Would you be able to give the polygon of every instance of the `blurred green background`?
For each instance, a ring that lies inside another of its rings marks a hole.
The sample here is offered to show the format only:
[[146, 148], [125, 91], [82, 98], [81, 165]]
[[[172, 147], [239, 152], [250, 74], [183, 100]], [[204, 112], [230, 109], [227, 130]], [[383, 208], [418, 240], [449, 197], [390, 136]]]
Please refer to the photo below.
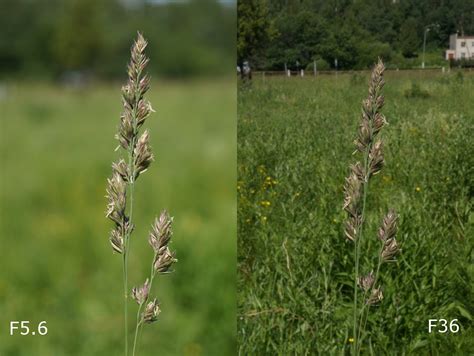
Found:
[[[122, 257], [113, 253], [107, 238], [112, 224], [105, 217], [105, 188], [112, 161], [117, 159], [115, 134], [121, 110], [120, 87], [124, 80], [129, 48], [139, 29], [149, 41], [150, 70], [153, 80], [148, 96], [156, 111], [147, 122], [156, 161], [136, 184], [134, 212], [136, 229], [132, 237], [129, 279], [130, 287], [142, 283], [148, 272], [153, 254], [147, 242], [147, 235], [155, 215], [166, 207], [175, 218], [172, 249], [177, 251], [178, 262], [172, 275], [158, 276], [153, 291], [161, 303], [162, 311], [158, 323], [144, 327], [140, 348], [141, 355], [233, 355], [236, 348], [235, 322], [236, 308], [235, 271], [236, 249], [235, 156], [236, 148], [235, 17], [235, 5], [208, 1], [175, 4], [123, 3], [110, 1], [1, 1], [0, 53], [2, 73], [0, 84], [0, 233], [2, 267], [0, 273], [0, 355], [114, 355], [123, 353]], [[33, 328], [42, 320], [47, 321], [48, 335], [9, 336], [9, 322], [13, 320], [29, 320]], [[130, 302], [130, 328], [134, 327], [135, 306]], [[102, 38], [98, 45], [86, 41], [89, 30], [93, 39]], [[86, 9], [83, 17], [73, 8]], [[96, 28], [89, 27], [93, 18]]]
[[0, 0], [0, 76], [14, 75], [26, 77], [55, 78], [63, 76], [72, 70], [88, 76], [113, 78], [124, 76], [124, 60], [128, 57], [131, 37], [138, 30], [143, 31], [146, 37], [153, 45], [148, 50], [150, 57], [160, 60], [149, 63], [151, 72], [167, 76], [182, 77], [229, 74], [229, 67], [234, 68], [236, 41], [236, 17], [235, 0], [39, 0]]

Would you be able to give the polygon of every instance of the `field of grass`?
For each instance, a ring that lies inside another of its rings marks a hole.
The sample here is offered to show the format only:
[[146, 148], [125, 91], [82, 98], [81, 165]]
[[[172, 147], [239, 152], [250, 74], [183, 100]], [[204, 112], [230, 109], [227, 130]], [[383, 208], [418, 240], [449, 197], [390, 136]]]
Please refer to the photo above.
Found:
[[[121, 256], [113, 254], [107, 237], [112, 224], [105, 216], [105, 190], [112, 160], [117, 158], [115, 134], [121, 109], [120, 84], [92, 85], [79, 91], [45, 84], [11, 83], [2, 87], [0, 102], [0, 243], [0, 355], [120, 355], [123, 349], [123, 297]], [[153, 82], [149, 98], [157, 112], [145, 123], [150, 129], [155, 162], [136, 185], [134, 212], [136, 230], [132, 237], [129, 279], [130, 286], [140, 283], [149, 272], [152, 254], [147, 235], [155, 215], [166, 207], [175, 218], [172, 249], [177, 251], [178, 262], [173, 274], [157, 277], [153, 286], [162, 308], [158, 323], [144, 327], [140, 350], [142, 355], [234, 355], [236, 347], [235, 321], [236, 309], [235, 266], [236, 254], [235, 156], [236, 148], [236, 86], [234, 80], [203, 81], [189, 82]], [[10, 320], [29, 320], [34, 327], [42, 320], [47, 321], [47, 336], [9, 336]], [[134, 327], [136, 309], [130, 304], [130, 328]]]
[[[353, 277], [353, 246], [344, 236], [342, 224], [345, 218], [342, 208], [344, 179], [352, 162], [353, 143], [360, 118], [361, 102], [367, 95], [368, 72], [361, 74], [296, 78], [258, 78], [248, 85], [240, 85], [238, 95], [238, 342], [240, 355], [348, 354], [352, 329]], [[369, 250], [377, 245], [376, 230], [387, 207], [394, 207], [400, 215], [398, 239], [403, 249], [395, 264], [383, 267], [382, 280], [385, 298], [379, 306], [372, 308], [367, 325], [369, 336], [362, 349], [362, 354], [466, 355], [474, 350], [474, 330], [472, 322], [474, 315], [474, 237], [472, 203], [474, 180], [473, 134], [474, 130], [474, 74], [468, 73], [387, 72], [385, 90], [386, 104], [383, 110], [390, 124], [383, 130], [386, 166], [372, 181], [368, 197], [368, 226]], [[428, 333], [428, 319], [457, 319], [462, 329], [456, 334]], [[362, 251], [362, 272], [367, 273], [376, 256]]]

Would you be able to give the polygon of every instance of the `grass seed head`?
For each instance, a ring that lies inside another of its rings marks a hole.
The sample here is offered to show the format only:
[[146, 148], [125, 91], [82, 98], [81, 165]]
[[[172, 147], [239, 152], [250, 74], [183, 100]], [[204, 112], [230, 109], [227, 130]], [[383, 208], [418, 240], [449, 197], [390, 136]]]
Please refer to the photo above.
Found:
[[370, 273], [365, 276], [363, 276], [359, 277], [358, 284], [364, 291], [369, 291], [375, 281], [375, 278], [372, 270]]
[[118, 133], [116, 137], [123, 148], [127, 150], [132, 146], [140, 128], [153, 110], [150, 103], [144, 99], [144, 95], [150, 89], [150, 78], [147, 74], [143, 72], [149, 60], [144, 53], [147, 43], [139, 32], [137, 38], [132, 46], [131, 51], [131, 59], [128, 65], [128, 82], [122, 88], [122, 95], [123, 109]]
[[397, 255], [399, 251], [399, 247], [397, 242], [395, 238], [392, 238], [385, 241], [383, 247], [381, 254], [382, 260], [385, 262], [391, 261]]
[[369, 154], [369, 176], [372, 176], [380, 172], [383, 167], [384, 163], [383, 148], [383, 144], [381, 140], [377, 140], [371, 148]]
[[134, 228], [134, 226], [125, 216], [125, 221], [121, 224], [116, 224], [112, 230], [109, 239], [111, 244], [114, 251], [121, 254], [124, 252], [124, 246], [125, 236], [130, 235]]
[[136, 301], [138, 305], [142, 305], [148, 298], [150, 287], [149, 279], [147, 278], [143, 285], [140, 287], [133, 287], [132, 290], [132, 298]]
[[135, 173], [134, 180], [136, 180], [140, 174], [146, 171], [154, 159], [149, 142], [149, 134], [148, 130], [145, 130], [138, 140], [134, 150], [134, 169]]
[[352, 169], [351, 172], [347, 178], [345, 183], [344, 190], [345, 196], [344, 194], [344, 199], [343, 208], [346, 212], [352, 216], [359, 216], [361, 207], [361, 193], [362, 183], [358, 176], [358, 172], [354, 172]]
[[370, 295], [367, 300], [366, 303], [369, 305], [374, 305], [380, 303], [383, 299], [383, 292], [381, 288], [379, 287], [377, 288], [373, 288]]
[[145, 99], [141, 99], [138, 103], [137, 111], [136, 116], [137, 114], [136, 120], [137, 118], [137, 128], [140, 128], [148, 117], [149, 117], [152, 112], [154, 112], [150, 102], [146, 101]]
[[124, 102], [124, 110], [121, 116], [120, 120], [119, 131], [115, 137], [119, 142], [122, 148], [128, 149], [135, 135], [135, 132], [133, 120], [133, 110], [130, 104]]
[[174, 252], [173, 254], [167, 246], [162, 248], [161, 249], [155, 257], [154, 263], [153, 265], [156, 272], [163, 273], [167, 273], [173, 264], [174, 263], [178, 261], [175, 257]]
[[380, 112], [384, 104], [384, 98], [381, 92], [383, 88], [384, 84], [383, 74], [385, 70], [385, 68], [380, 58], [372, 72], [371, 79], [369, 83], [369, 94], [362, 104], [362, 118], [359, 125], [358, 138], [354, 141], [357, 151], [363, 152], [372, 144], [375, 137], [386, 123], [384, 116]]
[[171, 227], [173, 220], [173, 218], [169, 216], [168, 212], [165, 210], [163, 210], [159, 218], [156, 218], [151, 231], [149, 235], [149, 242], [155, 253], [159, 253], [162, 248], [167, 246], [171, 238], [173, 233]]
[[113, 172], [114, 172], [120, 175], [122, 179], [126, 182], [128, 182], [129, 178], [129, 171], [128, 166], [124, 160], [122, 159], [121, 158], [118, 162], [114, 162], [112, 165]]
[[110, 236], [110, 240], [113, 250], [118, 253], [122, 254], [124, 249], [124, 237], [122, 233], [122, 229], [118, 226], [115, 227], [115, 228], [111, 230]]
[[396, 212], [392, 209], [390, 209], [383, 219], [381, 226], [379, 229], [378, 234], [379, 239], [383, 242], [394, 238], [397, 232], [397, 226], [398, 216]]
[[358, 229], [362, 221], [362, 217], [359, 216], [357, 217], [350, 216], [345, 222], [344, 226], [345, 230], [345, 234], [348, 239], [354, 242], [356, 240], [357, 236]]
[[126, 220], [125, 214], [126, 200], [126, 183], [118, 172], [114, 172], [111, 178], [108, 179], [107, 195], [108, 201], [106, 216], [113, 221], [118, 225], [123, 225]]
[[148, 302], [142, 315], [142, 318], [145, 323], [152, 323], [156, 321], [161, 311], [159, 304], [156, 298], [152, 301]]

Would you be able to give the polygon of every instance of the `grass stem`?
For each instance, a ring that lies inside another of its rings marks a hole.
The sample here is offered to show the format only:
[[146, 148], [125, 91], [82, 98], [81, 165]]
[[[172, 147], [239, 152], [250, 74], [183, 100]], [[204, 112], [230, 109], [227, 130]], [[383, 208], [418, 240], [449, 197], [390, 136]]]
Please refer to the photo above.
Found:
[[[134, 341], [133, 347], [133, 351], [132, 355], [135, 356], [135, 352], [138, 338], [137, 337], [141, 332], [142, 327], [143, 323], [143, 320], [140, 320], [141, 310], [143, 305], [147, 306], [146, 305], [149, 299], [149, 295], [148, 294], [142, 304], [139, 305], [139, 308], [137, 312], [137, 316], [136, 323]], [[152, 262], [151, 268], [149, 289], [151, 290], [156, 273], [154, 269], [154, 265]], [[154, 261], [156, 257], [156, 253], [153, 259], [153, 261]]]
[[137, 339], [139, 328], [141, 324], [140, 318], [141, 312], [142, 305], [140, 305], [137, 311], [136, 321], [135, 334], [134, 339], [133, 350], [132, 355], [135, 356], [137, 341]]
[[358, 296], [359, 264], [360, 260], [360, 246], [362, 241], [363, 229], [365, 217], [366, 200], [367, 196], [368, 184], [368, 178], [369, 154], [371, 146], [369, 144], [364, 154], [364, 172], [366, 172], [366, 176], [364, 180], [363, 189], [363, 193], [362, 210], [361, 214], [362, 218], [359, 227], [358, 236], [355, 242], [355, 269], [354, 292], [354, 318], [353, 323], [354, 347], [353, 352], [355, 356], [357, 353], [359, 342], [357, 326], [357, 322]]
[[125, 347], [125, 355], [128, 355], [128, 302], [128, 297], [127, 299], [128, 291], [128, 282], [126, 258], [128, 252], [124, 251], [123, 258], [123, 276], [124, 298], [124, 329]]

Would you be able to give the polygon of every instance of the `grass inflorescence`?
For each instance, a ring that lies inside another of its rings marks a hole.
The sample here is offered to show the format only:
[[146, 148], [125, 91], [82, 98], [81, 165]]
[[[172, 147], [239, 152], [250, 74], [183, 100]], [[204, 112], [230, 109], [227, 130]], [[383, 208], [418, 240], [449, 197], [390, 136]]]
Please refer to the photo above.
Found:
[[[154, 159], [149, 142], [149, 133], [147, 129], [140, 135], [140, 129], [153, 110], [150, 103], [144, 97], [150, 86], [150, 78], [144, 71], [149, 60], [144, 53], [148, 43], [139, 32], [137, 38], [131, 49], [131, 58], [128, 68], [128, 81], [122, 88], [122, 94], [123, 110], [118, 131], [116, 135], [119, 145], [127, 154], [127, 161], [122, 158], [112, 164], [112, 177], [108, 179], [107, 195], [108, 203], [106, 216], [115, 223], [110, 235], [110, 242], [114, 251], [123, 255], [124, 318], [124, 340], [125, 356], [129, 350], [128, 341], [129, 337], [128, 326], [128, 296], [130, 292], [128, 284], [128, 263], [130, 252], [130, 244], [132, 233], [134, 229], [133, 218], [134, 190], [136, 181], [148, 168]], [[149, 243], [155, 253], [151, 265], [150, 275], [141, 286], [132, 288], [132, 297], [138, 306], [132, 353], [136, 354], [139, 331], [145, 323], [151, 323], [156, 321], [161, 310], [157, 298], [151, 299], [150, 292], [156, 273], [167, 273], [172, 265], [176, 260], [168, 245], [172, 235], [171, 225], [173, 220], [165, 210], [156, 220], [149, 235]], [[127, 209], [127, 193], [128, 195], [128, 212]]]
[[[373, 268], [365, 275], [361, 274], [362, 267], [360, 262], [362, 253], [367, 254], [371, 252], [366, 247], [364, 229], [367, 211], [367, 197], [369, 189], [369, 183], [372, 177], [380, 173], [385, 163], [383, 151], [383, 141], [379, 138], [379, 134], [383, 127], [387, 125], [386, 117], [381, 113], [385, 101], [382, 91], [385, 83], [383, 76], [385, 68], [380, 59], [372, 73], [369, 84], [369, 93], [367, 99], [363, 101], [361, 120], [359, 126], [357, 139], [354, 141], [356, 152], [362, 154], [362, 161], [358, 161], [350, 166], [350, 173], [345, 180], [343, 209], [348, 213], [344, 225], [345, 235], [354, 245], [354, 291], [352, 349], [354, 355], [359, 354], [363, 339], [365, 335], [365, 324], [370, 310], [370, 306], [379, 304], [384, 298], [383, 291], [380, 285], [379, 276], [380, 269], [383, 263], [392, 261], [399, 251], [399, 246], [396, 238], [398, 214], [390, 209], [383, 219], [377, 235], [382, 244], [375, 255], [379, 257], [374, 272]], [[358, 294], [359, 288], [363, 294], [361, 299]]]

